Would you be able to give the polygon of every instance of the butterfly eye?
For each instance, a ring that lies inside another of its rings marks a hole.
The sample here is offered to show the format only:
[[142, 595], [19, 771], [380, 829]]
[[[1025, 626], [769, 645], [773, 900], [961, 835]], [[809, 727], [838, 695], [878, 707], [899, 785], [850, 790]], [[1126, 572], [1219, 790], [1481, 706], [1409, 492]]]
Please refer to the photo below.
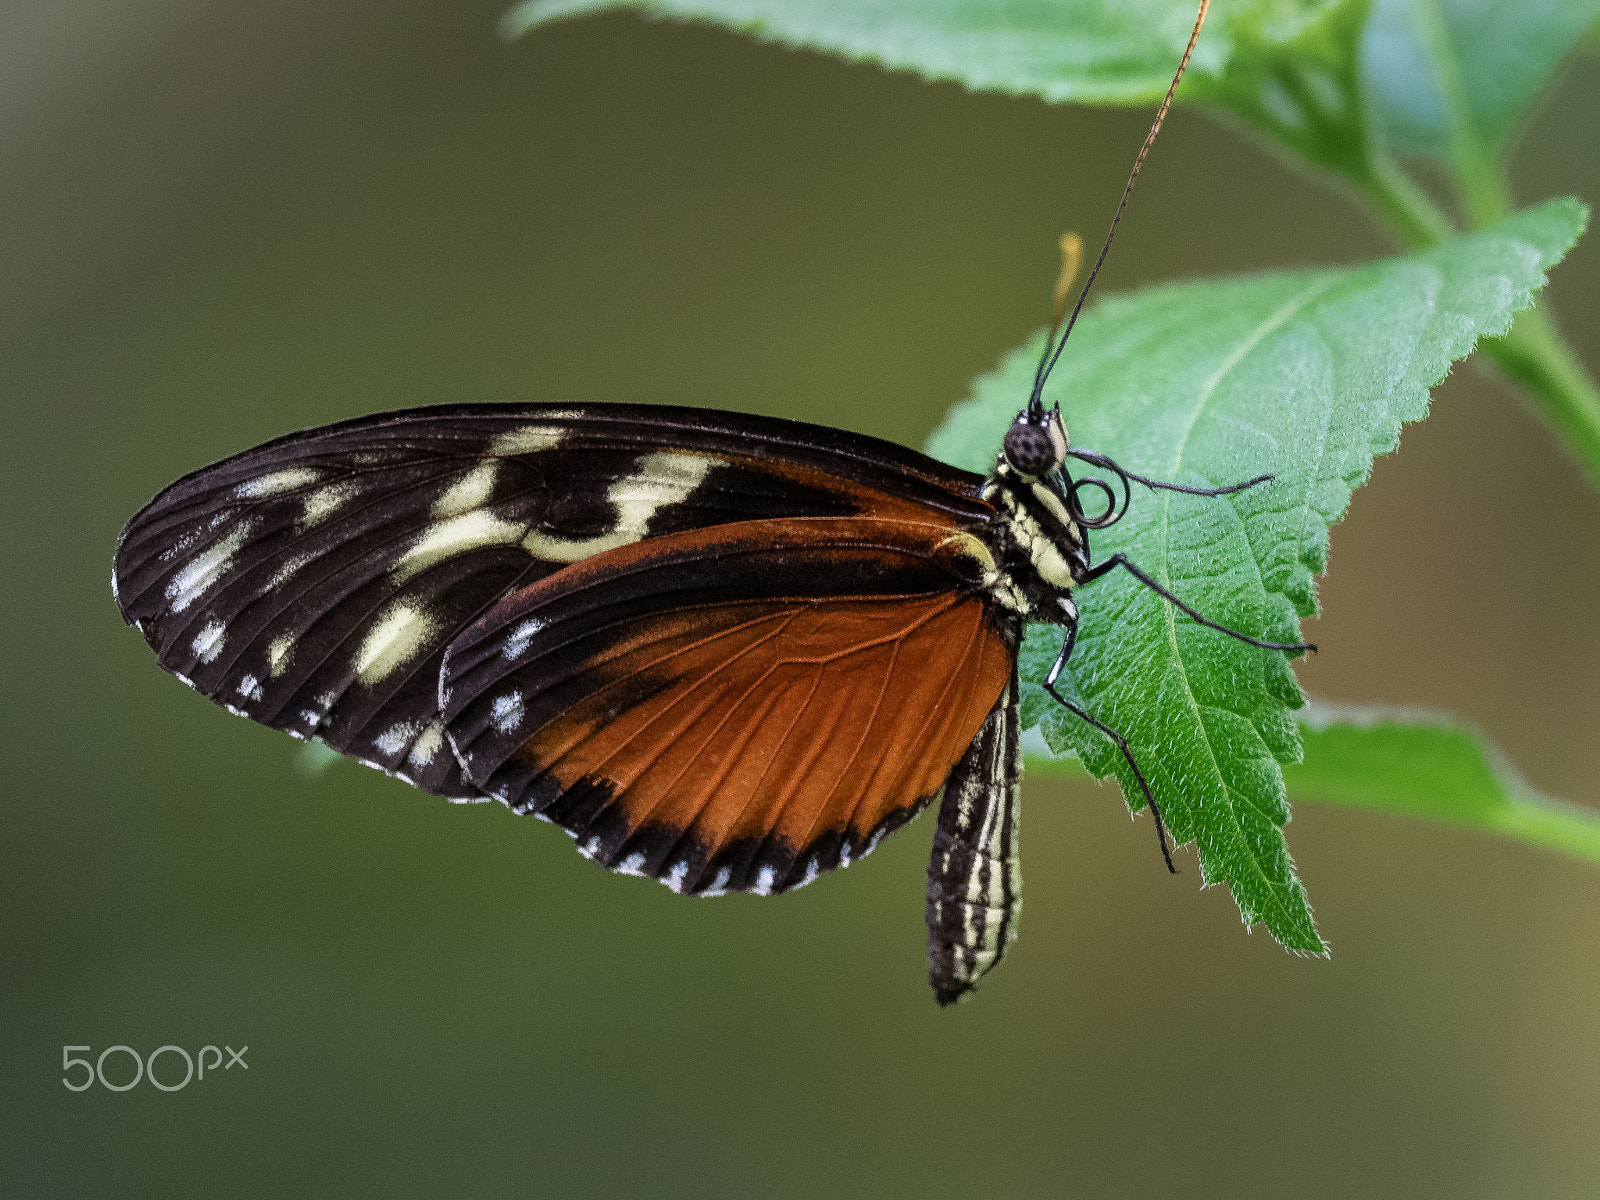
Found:
[[1003, 442], [1004, 458], [1013, 469], [1027, 476], [1042, 477], [1059, 467], [1062, 460], [1058, 452], [1058, 447], [1045, 426], [1020, 421], [1009, 427]]

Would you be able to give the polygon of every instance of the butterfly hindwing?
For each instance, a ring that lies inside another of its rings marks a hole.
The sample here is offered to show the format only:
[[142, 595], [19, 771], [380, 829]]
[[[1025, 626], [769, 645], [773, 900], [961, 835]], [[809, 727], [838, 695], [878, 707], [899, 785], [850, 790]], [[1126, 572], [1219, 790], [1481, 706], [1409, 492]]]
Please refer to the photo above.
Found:
[[385, 414], [289, 435], [199, 471], [170, 486], [128, 524], [119, 543], [113, 580], [124, 617], [140, 627], [164, 667], [230, 710], [301, 737], [311, 736], [441, 795], [477, 799], [479, 791], [462, 775], [438, 719], [438, 678], [446, 647], [456, 635], [506, 593], [584, 560], [645, 540], [751, 519], [872, 513], [959, 522], [982, 516], [973, 478], [890, 443], [777, 419], [646, 406], [456, 406]]
[[656, 539], [607, 553], [510, 593], [450, 647], [441, 684], [448, 733], [473, 783], [519, 811], [539, 813], [569, 829], [585, 853], [612, 869], [655, 877], [684, 892], [781, 891], [858, 858], [935, 796], [1010, 680], [1014, 648], [980, 593], [985, 553], [946, 524], [865, 518], [800, 518], [746, 522]]

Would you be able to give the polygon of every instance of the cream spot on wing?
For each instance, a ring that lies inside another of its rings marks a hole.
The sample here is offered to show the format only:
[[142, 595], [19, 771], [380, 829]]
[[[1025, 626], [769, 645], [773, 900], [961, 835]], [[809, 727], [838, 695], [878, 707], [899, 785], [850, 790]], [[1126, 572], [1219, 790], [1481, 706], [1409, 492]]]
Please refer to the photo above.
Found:
[[485, 510], [477, 509], [441, 521], [429, 527], [397, 563], [393, 572], [396, 582], [404, 582], [419, 572], [447, 558], [487, 546], [514, 544], [521, 539], [525, 531], [524, 526], [502, 520]]
[[173, 612], [181, 612], [188, 608], [200, 595], [210, 588], [228, 567], [249, 536], [253, 522], [241, 521], [227, 535], [197, 556], [176, 573], [165, 589], [165, 593]]
[[356, 495], [358, 490], [352, 483], [340, 483], [319, 488], [307, 495], [303, 504], [301, 522], [302, 527], [308, 527], [318, 523]]
[[722, 460], [705, 455], [665, 451], [642, 456], [636, 471], [615, 481], [608, 490], [608, 498], [618, 511], [617, 523], [609, 533], [586, 539], [566, 539], [535, 530], [522, 539], [522, 545], [535, 557], [552, 562], [574, 562], [640, 541], [647, 535], [649, 522], [662, 507], [682, 502]]
[[524, 703], [520, 691], [514, 691], [498, 697], [492, 703], [490, 721], [501, 734], [510, 734], [520, 725], [524, 716]]
[[537, 617], [532, 617], [522, 622], [514, 629], [502, 648], [503, 657], [512, 660], [522, 657], [526, 652], [533, 636], [546, 625], [546, 621]]
[[286, 633], [272, 639], [268, 646], [267, 653], [268, 664], [270, 673], [274, 678], [280, 675], [287, 662], [295, 640], [293, 635]]
[[416, 726], [409, 722], [399, 722], [382, 733], [375, 739], [374, 744], [379, 751], [386, 755], [394, 755], [403, 750], [416, 731]]
[[219, 655], [223, 647], [225, 638], [225, 625], [220, 621], [212, 618], [196, 636], [192, 644], [193, 651], [201, 663], [210, 663]]
[[424, 728], [407, 755], [406, 762], [417, 768], [429, 766], [444, 743], [444, 727], [442, 722], [436, 719]]
[[972, 534], [963, 532], [950, 535], [941, 541], [940, 548], [948, 546], [958, 553], [975, 561], [987, 577], [997, 571], [997, 565], [992, 553], [982, 541]]
[[487, 500], [492, 491], [499, 465], [498, 461], [491, 459], [480, 464], [457, 481], [435, 503], [432, 509], [432, 516], [436, 518], [453, 517], [477, 508]]
[[244, 482], [235, 488], [235, 497], [254, 499], [270, 496], [314, 483], [321, 476], [318, 471], [303, 467], [296, 467], [273, 472]]
[[402, 602], [392, 605], [369, 630], [358, 653], [355, 665], [356, 674], [362, 683], [369, 685], [382, 679], [414, 655], [435, 629], [436, 621], [420, 609]]
[[[500, 434], [491, 441], [489, 454], [496, 456], [511, 456], [551, 449], [560, 443], [567, 431], [564, 425], [553, 423], [541, 424], [532, 424]], [[553, 413], [549, 416], [559, 419], [569, 417], [567, 413]]]

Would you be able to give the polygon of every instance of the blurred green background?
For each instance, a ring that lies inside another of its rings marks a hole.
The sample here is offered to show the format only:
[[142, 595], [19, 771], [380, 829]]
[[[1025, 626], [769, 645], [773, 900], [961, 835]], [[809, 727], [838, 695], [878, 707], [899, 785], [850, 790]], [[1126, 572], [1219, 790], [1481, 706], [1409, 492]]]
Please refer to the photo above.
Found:
[[[177, 475], [279, 432], [389, 407], [448, 400], [651, 400], [787, 414], [919, 444], [966, 384], [1041, 322], [1061, 229], [1102, 230], [1149, 114], [1047, 108], [626, 17], [565, 24], [509, 47], [492, 36], [504, 0], [292, 0], [274, 5], [35, 0], [0, 9], [0, 390], [6, 405], [7, 791], [0, 857], [0, 1185], [12, 1196], [414, 1195], [1591, 1197], [1600, 1194], [1600, 872], [1478, 834], [1305, 803], [1288, 832], [1333, 959], [1300, 960], [1241, 928], [1228, 895], [1163, 873], [1147, 823], [1130, 824], [1115, 788], [1033, 779], [1026, 788], [1024, 935], [973, 1004], [938, 1012], [923, 980], [925, 821], [890, 841], [869, 863], [786, 898], [690, 901], [584, 863], [557, 830], [490, 806], [453, 808], [351, 764], [308, 775], [290, 739], [228, 716], [161, 673], [112, 605], [107, 576], [117, 529]], [[1481, 722], [1540, 789], [1595, 804], [1600, 702], [1600, 502], [1505, 385], [1471, 364], [1457, 371], [1336, 530], [1305, 686], [1323, 698], [1440, 706]], [[1101, 286], [1375, 256], [1389, 249], [1360, 211], [1195, 111], [1179, 111], [1157, 149]], [[1527, 136], [1515, 172], [1522, 201], [1568, 192], [1600, 200], [1600, 62], [1579, 62]], [[173, 1093], [64, 1089], [61, 1046], [249, 1044], [248, 1064]], [[1547, 297], [1585, 360], [1600, 364], [1600, 241], [1591, 236], [1557, 272]]]

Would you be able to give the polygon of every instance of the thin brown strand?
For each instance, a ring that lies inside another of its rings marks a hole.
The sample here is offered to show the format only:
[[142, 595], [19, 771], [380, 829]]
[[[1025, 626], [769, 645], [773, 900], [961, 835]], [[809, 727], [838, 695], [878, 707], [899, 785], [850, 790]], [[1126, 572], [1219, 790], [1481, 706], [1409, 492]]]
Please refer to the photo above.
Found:
[[1196, 21], [1174, 77], [1160, 105], [1150, 130], [1138, 154], [1116, 210], [1106, 238], [1096, 262], [1085, 282], [1059, 341], [1052, 353], [1049, 339], [1046, 345], [1047, 362], [1037, 378], [1030, 406], [1038, 406], [1044, 384], [1060, 355], [1106, 258], [1119, 224], [1147, 155], [1163, 124], [1177, 87], [1187, 67], [1208, 13], [1211, 0], [1200, 0]]

